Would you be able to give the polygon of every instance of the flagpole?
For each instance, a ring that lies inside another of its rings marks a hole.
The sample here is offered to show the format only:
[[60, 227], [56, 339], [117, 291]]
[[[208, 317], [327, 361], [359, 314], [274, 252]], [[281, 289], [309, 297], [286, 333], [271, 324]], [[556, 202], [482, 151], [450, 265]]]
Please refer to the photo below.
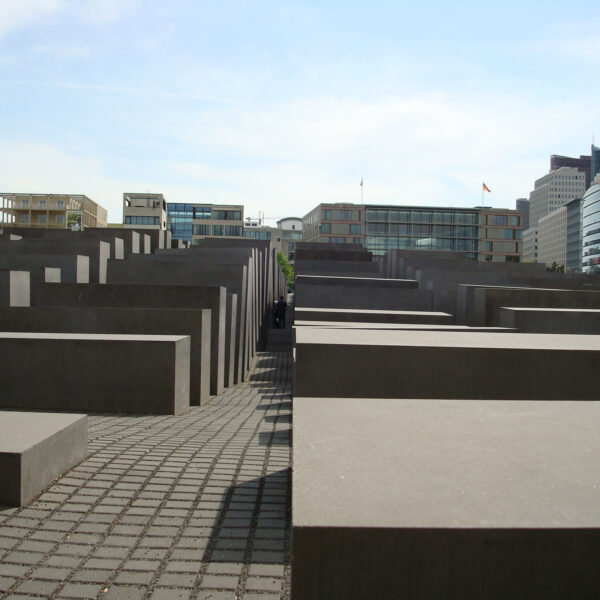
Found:
[[361, 204], [363, 204], [363, 200], [364, 182], [364, 178], [361, 178]]

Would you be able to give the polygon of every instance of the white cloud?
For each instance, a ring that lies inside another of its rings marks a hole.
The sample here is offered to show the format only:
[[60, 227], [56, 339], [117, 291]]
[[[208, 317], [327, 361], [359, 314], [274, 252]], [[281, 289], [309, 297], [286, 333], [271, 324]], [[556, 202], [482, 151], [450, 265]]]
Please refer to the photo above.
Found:
[[0, 3], [0, 37], [12, 31], [37, 23], [49, 15], [60, 12], [65, 8], [66, 4], [64, 0], [3, 0]]

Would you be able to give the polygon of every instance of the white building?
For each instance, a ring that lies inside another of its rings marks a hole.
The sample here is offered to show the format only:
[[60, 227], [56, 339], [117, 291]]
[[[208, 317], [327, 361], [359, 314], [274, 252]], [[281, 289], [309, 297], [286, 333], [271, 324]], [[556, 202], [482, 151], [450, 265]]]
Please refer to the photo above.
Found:
[[166, 230], [167, 226], [167, 204], [163, 195], [158, 193], [123, 193], [123, 228], [146, 229], [153, 229]]
[[542, 262], [549, 266], [554, 262], [561, 267], [566, 265], [567, 218], [567, 207], [560, 207], [544, 217], [538, 220], [538, 262]]
[[538, 228], [529, 228], [523, 232], [522, 245], [522, 262], [538, 262]]
[[571, 200], [582, 197], [585, 191], [585, 173], [571, 167], [562, 167], [551, 172], [534, 182], [534, 190], [530, 193], [529, 220], [529, 226], [532, 228], [536, 227], [539, 219], [556, 210]]

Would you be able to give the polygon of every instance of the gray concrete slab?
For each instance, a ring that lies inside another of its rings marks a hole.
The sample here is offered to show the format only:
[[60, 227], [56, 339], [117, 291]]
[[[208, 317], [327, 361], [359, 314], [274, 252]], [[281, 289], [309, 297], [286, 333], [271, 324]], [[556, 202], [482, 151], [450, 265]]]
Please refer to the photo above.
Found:
[[242, 368], [244, 352], [253, 356], [256, 348], [251, 334], [257, 323], [249, 320], [256, 292], [255, 285], [248, 281], [248, 267], [241, 264], [223, 264], [215, 263], [203, 264], [189, 260], [182, 260], [176, 257], [168, 257], [164, 259], [153, 254], [150, 260], [109, 261], [107, 280], [108, 284], [175, 285], [218, 285], [226, 287], [229, 293], [237, 294], [240, 304], [240, 309], [236, 324], [236, 334], [237, 344], [234, 364], [237, 378], [241, 380], [248, 372]]
[[190, 336], [35, 333], [18, 332], [0, 332], [0, 350], [5, 368], [0, 371], [0, 408], [94, 412], [138, 413], [146, 414], [182, 414], [189, 410]]
[[84, 460], [87, 454], [87, 415], [0, 411], [0, 505], [23, 506], [27, 504], [55, 479]]
[[31, 300], [31, 293], [30, 272], [26, 271], [18, 271], [4, 270], [0, 269], [0, 306], [4, 307], [13, 306], [21, 306], [23, 307], [30, 306]]
[[430, 398], [571, 400], [597, 400], [600, 381], [594, 366], [600, 347], [600, 339], [592, 336], [531, 334], [516, 333], [446, 332], [339, 329], [325, 329], [317, 327], [303, 327], [296, 330], [295, 364], [295, 394], [299, 396], [322, 397]]
[[597, 487], [598, 472], [600, 405], [596, 402], [561, 402], [491, 401], [303, 398], [294, 397], [294, 424], [292, 514], [292, 596], [295, 600], [397, 598], [476, 600], [485, 599], [560, 600], [567, 598], [595, 598], [600, 544], [600, 512]]
[[124, 285], [35, 284], [35, 306], [80, 306], [156, 308], [199, 308], [211, 310], [211, 395], [220, 395], [223, 391], [225, 344], [226, 304], [226, 291], [224, 287], [216, 286]]
[[510, 326], [524, 333], [536, 333], [600, 335], [600, 310], [590, 309], [529, 308], [515, 307], [509, 308], [500, 308], [500, 324], [505, 327]]
[[204, 405], [210, 401], [211, 313], [206, 309], [155, 308], [66, 306], [66, 307], [0, 308], [0, 331], [22, 332], [120, 334], [151, 335], [190, 335], [190, 405]]
[[431, 310], [432, 302], [432, 292], [428, 290], [418, 290], [416, 281], [374, 278], [329, 277], [308, 276], [296, 276], [295, 281], [295, 306], [302, 308], [306, 307], [317, 308], [344, 308], [390, 310], [407, 310], [426, 311]]
[[[115, 255], [115, 249], [111, 250], [111, 245], [114, 246], [114, 238], [109, 242], [105, 242], [86, 235], [82, 237], [83, 232], [72, 232], [64, 230], [31, 230], [37, 232], [60, 232], [60, 235], [46, 234], [50, 237], [27, 237], [20, 241], [13, 242], [3, 241], [0, 235], [0, 253], [4, 255], [41, 254], [49, 255], [54, 254], [64, 255], [69, 254], [77, 254], [90, 257], [90, 282], [95, 283], [106, 283], [106, 261]], [[116, 258], [120, 258], [117, 253]]]
[[227, 293], [226, 318], [226, 326], [225, 337], [226, 343], [224, 369], [224, 386], [228, 387], [241, 382], [235, 380], [235, 366], [237, 342], [237, 329], [236, 325], [237, 321], [237, 294], [233, 294]]
[[569, 290], [542, 288], [529, 288], [490, 286], [478, 286], [460, 285], [458, 291], [458, 301], [457, 322], [462, 324], [495, 326], [500, 324], [500, 308], [512, 306], [542, 308], [571, 308], [600, 309], [600, 291]]
[[387, 323], [412, 323], [435, 324], [452, 324], [454, 320], [453, 316], [449, 314], [441, 312], [413, 311], [373, 310], [326, 308], [328, 309], [304, 307], [296, 307], [294, 310], [294, 318], [297, 320], [314, 321], [325, 321]]
[[[32, 275], [32, 281], [45, 282], [45, 268], [48, 267], [60, 269], [62, 281], [68, 283], [90, 283], [90, 260], [88, 256], [72, 254], [4, 254], [0, 247], [0, 269], [6, 269], [18, 271], [30, 271]], [[15, 242], [15, 246], [22, 242]]]
[[296, 320], [294, 324], [295, 328], [305, 327], [329, 329], [352, 329], [375, 330], [410, 331], [449, 331], [501, 333], [506, 333], [517, 332], [518, 330], [514, 328], [500, 327], [471, 327], [463, 325], [443, 324], [431, 324], [415, 323], [411, 324], [403, 323], [381, 323], [359, 322], [319, 321], [304, 321]]

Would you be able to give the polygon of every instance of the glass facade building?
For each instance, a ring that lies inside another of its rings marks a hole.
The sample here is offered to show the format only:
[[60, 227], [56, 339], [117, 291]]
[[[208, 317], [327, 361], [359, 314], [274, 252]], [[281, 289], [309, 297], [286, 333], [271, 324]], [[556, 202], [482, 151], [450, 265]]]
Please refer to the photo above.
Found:
[[232, 206], [220, 205], [181, 203], [168, 203], [167, 208], [167, 229], [171, 231], [173, 239], [177, 239], [194, 243], [205, 237], [243, 237], [243, 207], [236, 205]]
[[400, 207], [368, 206], [365, 212], [365, 247], [375, 255], [385, 255], [389, 250], [398, 249], [444, 250], [467, 252], [469, 258], [476, 259], [478, 248], [478, 234], [479, 214], [476, 209], [452, 209], [416, 207]]
[[567, 213], [566, 238], [566, 267], [568, 271], [576, 271], [581, 272], [582, 268], [582, 249], [581, 236], [582, 232], [581, 215], [582, 199], [578, 198], [568, 202], [565, 206]]
[[600, 272], [600, 184], [593, 184], [584, 195], [582, 201], [582, 269], [584, 273], [595, 273]]
[[177, 239], [191, 242], [193, 233], [194, 208], [194, 204], [176, 203], [167, 203], [167, 229], [171, 231], [173, 239]]

